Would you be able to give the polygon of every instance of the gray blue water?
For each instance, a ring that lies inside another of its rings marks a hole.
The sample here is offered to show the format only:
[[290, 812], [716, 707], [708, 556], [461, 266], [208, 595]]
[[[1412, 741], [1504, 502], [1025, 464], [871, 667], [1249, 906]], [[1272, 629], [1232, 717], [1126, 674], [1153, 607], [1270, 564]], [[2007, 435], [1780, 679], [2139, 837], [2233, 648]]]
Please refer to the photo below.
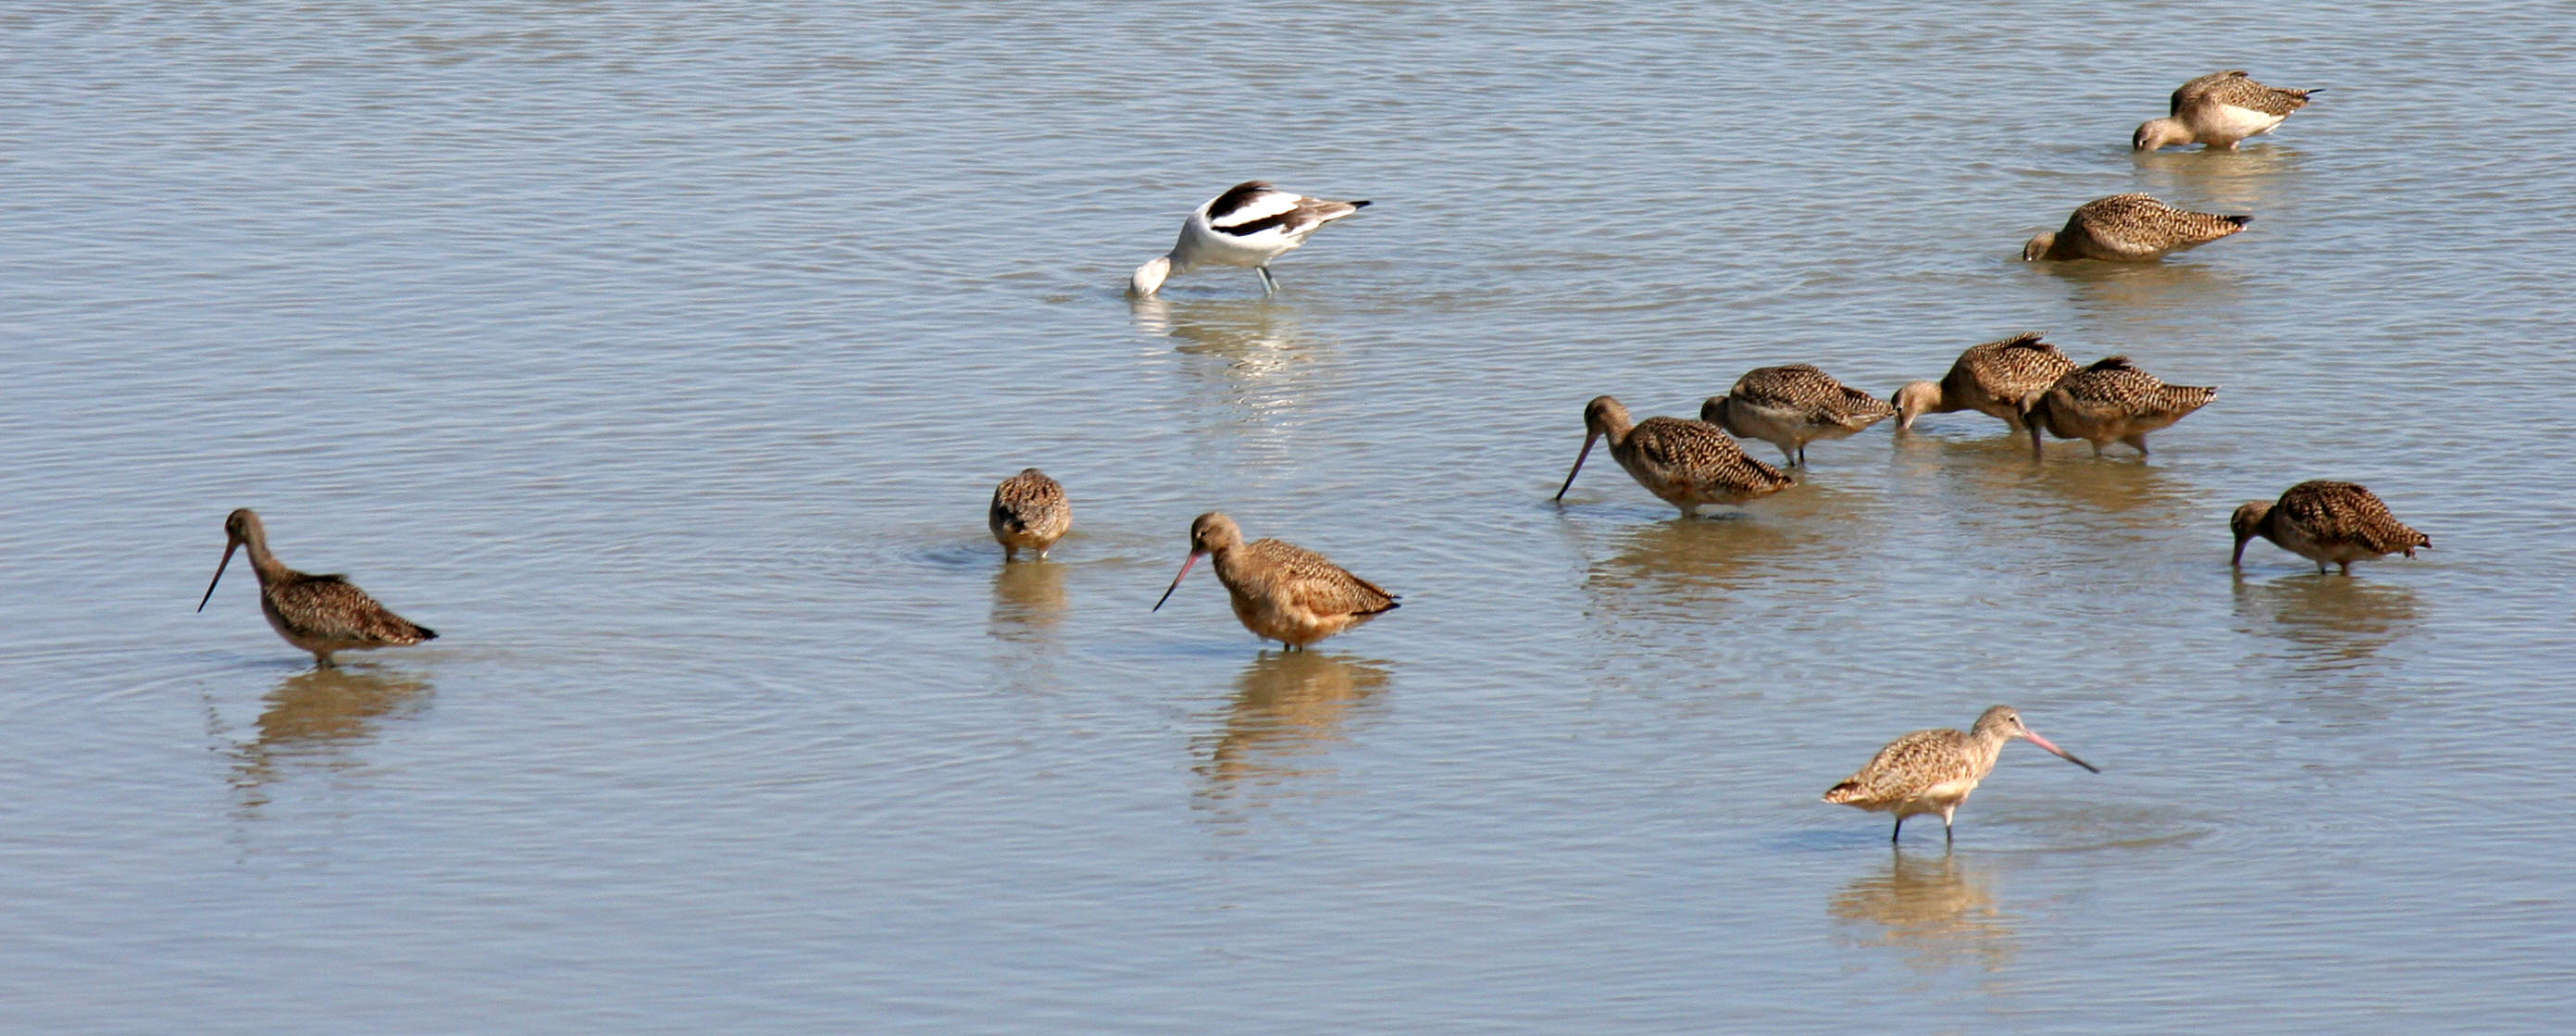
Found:
[[[0, 10], [0, 576], [8, 723], [0, 726], [0, 1029], [15, 1032], [1854, 1032], [2559, 1032], [2576, 1001], [2570, 825], [2576, 470], [2559, 444], [2576, 238], [2567, 10], [2549, 5], [1851, 4], [1630, 9], [1578, 4], [538, 4], [43, 4]], [[1750, 367], [1808, 361], [1876, 394], [1941, 373], [1961, 348], [2023, 329], [2221, 393], [2138, 460], [2055, 443], [2045, 464], [1973, 413], [1812, 447], [1803, 485], [1726, 519], [1683, 522], [1599, 457], [1558, 507], [1592, 395], [1684, 417]], [[1405, 597], [1405, 608], [1301, 656], [1261, 652], [1203, 573], [1149, 614], [1208, 509], [1329, 556]], [[2102, 775], [2012, 745], [1943, 850], [1927, 823], [1892, 854], [1884, 819], [1816, 801], [1888, 739], [2004, 701]], [[235, 507], [258, 507], [285, 562], [350, 577], [442, 638], [321, 672], [266, 629], [243, 571], [192, 613]], [[1279, 263], [1276, 298], [1245, 272], [1195, 275], [1136, 307], [1119, 290], [1201, 200], [1248, 177], [1377, 204]], [[2317, 476], [2367, 483], [2436, 548], [2328, 578], [2264, 543], [2230, 571], [2228, 510]], [[2154, 267], [2029, 266], [2018, 246], [2086, 199], [2125, 190], [2258, 218], [2249, 231]], [[2241, 154], [2129, 154], [2128, 135], [2185, 78], [2224, 67], [2326, 93]], [[992, 483], [1034, 463], [1069, 486], [1077, 525], [1049, 563], [1004, 566], [981, 521]]]

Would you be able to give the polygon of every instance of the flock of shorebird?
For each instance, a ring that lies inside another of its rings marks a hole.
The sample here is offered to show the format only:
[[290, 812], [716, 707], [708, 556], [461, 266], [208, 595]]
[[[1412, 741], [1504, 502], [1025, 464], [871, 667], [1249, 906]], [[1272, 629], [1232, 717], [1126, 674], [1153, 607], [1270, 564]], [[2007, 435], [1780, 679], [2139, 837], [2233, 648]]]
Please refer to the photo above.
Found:
[[[2042, 433], [2090, 442], [2097, 456], [2114, 441], [2146, 453], [2148, 436], [2210, 403], [2217, 389], [2168, 385], [2119, 355], [2082, 367], [2033, 332], [1967, 348], [1942, 379], [1904, 384], [1885, 402], [1805, 364], [1756, 368], [1703, 406], [1698, 420], [1656, 416], [1637, 422], [1613, 396], [1598, 396], [1584, 407], [1585, 442], [1556, 497], [1561, 501], [1596, 443], [1606, 439], [1611, 456], [1645, 489], [1691, 516], [1702, 505], [1742, 505], [1795, 484], [1785, 472], [1746, 455], [1734, 437], [1767, 441], [1781, 450], [1785, 466], [1803, 467], [1808, 443], [1848, 437], [1892, 416], [1901, 432], [1925, 414], [1972, 410], [1996, 417], [2042, 452]], [[1397, 597], [1315, 552], [1275, 539], [1246, 540], [1233, 519], [1212, 511], [1192, 521], [1188, 556], [1153, 610], [1161, 609], [1201, 557], [1208, 556], [1242, 626], [1296, 651], [1398, 606]], [[2010, 707], [1997, 705], [1968, 730], [1929, 729], [1899, 737], [1823, 799], [1896, 816], [1893, 842], [1909, 815], [1939, 814], [1948, 837], [1953, 813], [1992, 768], [2005, 742], [2021, 738], [2094, 772], [2099, 770], [2033, 733]], [[340, 575], [313, 575], [290, 570], [270, 552], [259, 516], [245, 507], [227, 516], [224, 559], [197, 610], [202, 611], [236, 550], [246, 550], [260, 586], [261, 610], [279, 635], [327, 668], [338, 651], [418, 644], [437, 635], [390, 612]], [[1171, 276], [1206, 266], [1249, 267], [1274, 294], [1270, 262], [1304, 244], [1317, 230], [1370, 204], [1302, 196], [1253, 180], [1231, 188], [1188, 214], [1173, 249], [1134, 271], [1130, 293], [1151, 297]], [[2258, 535], [2325, 568], [2430, 546], [2430, 538], [2398, 521], [2372, 492], [2354, 483], [2318, 480], [2294, 485], [2273, 502], [2248, 501], [2231, 515], [2237, 566], [2249, 541]], [[2075, 208], [2062, 229], [2033, 236], [2023, 247], [2024, 260], [2148, 261], [2240, 232], [2253, 217], [2188, 212], [2135, 192], [2098, 199]], [[2265, 87], [2238, 70], [2192, 79], [2172, 94], [2169, 114], [2138, 126], [2131, 143], [2140, 152], [2180, 143], [2233, 151], [2244, 138], [2272, 131], [2315, 91]], [[995, 487], [987, 521], [1009, 564], [1025, 549], [1042, 561], [1073, 524], [1064, 486], [1032, 467]]]

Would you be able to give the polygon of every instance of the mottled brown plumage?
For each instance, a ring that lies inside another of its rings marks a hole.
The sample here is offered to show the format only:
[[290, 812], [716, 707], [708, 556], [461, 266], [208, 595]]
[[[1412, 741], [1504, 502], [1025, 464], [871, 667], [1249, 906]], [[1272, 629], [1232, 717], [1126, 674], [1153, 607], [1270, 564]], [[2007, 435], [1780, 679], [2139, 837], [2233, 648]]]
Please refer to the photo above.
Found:
[[2133, 150], [2153, 150], [2169, 145], [2199, 143], [2211, 148], [2234, 150], [2242, 139], [2269, 132], [2281, 124], [2291, 113], [2305, 106], [2314, 90], [2274, 88], [2255, 82], [2242, 70], [2230, 70], [2194, 78], [2173, 92], [2169, 102], [2169, 116], [2143, 122], [2133, 134]]
[[2089, 440], [2097, 457], [2108, 442], [2124, 442], [2147, 454], [2146, 435], [2176, 422], [2210, 402], [2218, 388], [2167, 385], [2118, 355], [2065, 375], [2052, 388], [2031, 398], [2024, 407], [2023, 420], [2028, 428], [2035, 456], [2042, 455], [2042, 429], [2058, 437]]
[[1163, 605], [1200, 556], [1211, 556], [1219, 580], [1227, 588], [1237, 619], [1259, 638], [1280, 641], [1293, 651], [1335, 634], [1368, 617], [1399, 607], [1394, 595], [1336, 565], [1321, 554], [1274, 539], [1244, 542], [1238, 526], [1226, 515], [1212, 511], [1196, 518], [1191, 529], [1192, 550], [1155, 609]]
[[2054, 346], [2043, 341], [2040, 332], [2027, 332], [2002, 340], [1976, 345], [1961, 353], [1941, 382], [1919, 381], [1902, 386], [1890, 400], [1897, 412], [1899, 431], [1908, 430], [1920, 414], [1974, 410], [2003, 420], [2014, 432], [2022, 431], [2021, 410], [2025, 400], [2054, 386], [2058, 380], [2075, 369], [2075, 364]]
[[1950, 839], [1953, 815], [1993, 767], [2005, 742], [2017, 737], [2098, 774], [2098, 768], [2056, 747], [2024, 726], [2015, 709], [1997, 704], [1982, 714], [1969, 732], [1947, 729], [1929, 729], [1908, 734], [1888, 744], [1857, 773], [1826, 791], [1823, 801], [1896, 815], [1891, 841], [1900, 839], [1903, 821], [1913, 814], [1938, 813], [1945, 823], [1945, 842]]
[[1749, 457], [1723, 429], [1706, 422], [1655, 416], [1633, 425], [1627, 409], [1614, 398], [1606, 395], [1592, 399], [1585, 410], [1586, 441], [1556, 498], [1563, 499], [1596, 441], [1607, 437], [1613, 458], [1650, 492], [1680, 508], [1686, 518], [1702, 504], [1735, 505], [1775, 493], [1795, 483], [1787, 474]]
[[2275, 502], [2248, 501], [2230, 516], [2236, 543], [2231, 565], [2240, 565], [2247, 542], [2258, 535], [2289, 551], [2315, 561], [2321, 576], [2330, 562], [2338, 565], [2347, 577], [2354, 560], [2373, 560], [2396, 552], [2412, 558], [2416, 549], [2431, 547], [2430, 537], [2400, 522], [2374, 493], [2359, 484], [2315, 479], [2289, 488]]
[[2220, 215], [2179, 210], [2142, 193], [2127, 193], [2094, 200], [2076, 208], [2060, 231], [2040, 233], [2025, 243], [2024, 260], [2067, 260], [2088, 258], [2107, 261], [2146, 262], [2242, 231], [2252, 215]]
[[1726, 395], [1704, 401], [1701, 421], [1720, 426], [1737, 436], [1768, 441], [1783, 450], [1785, 464], [1805, 465], [1804, 446], [1813, 440], [1845, 438], [1895, 414], [1893, 406], [1859, 390], [1845, 386], [1813, 365], [1797, 364], [1753, 369], [1741, 377]]
[[433, 631], [410, 622], [391, 612], [338, 574], [307, 574], [287, 568], [267, 547], [263, 523], [255, 512], [245, 507], [232, 512], [226, 520], [227, 543], [222, 561], [197, 610], [203, 611], [236, 549], [245, 548], [260, 585], [262, 612], [279, 635], [293, 645], [315, 655], [317, 667], [332, 667], [332, 652], [412, 645], [437, 637]]
[[1040, 560], [1044, 560], [1052, 546], [1071, 528], [1070, 506], [1061, 484], [1033, 466], [997, 484], [988, 512], [988, 526], [996, 540], [1005, 547], [1006, 561], [1014, 560], [1019, 549], [1035, 549]]

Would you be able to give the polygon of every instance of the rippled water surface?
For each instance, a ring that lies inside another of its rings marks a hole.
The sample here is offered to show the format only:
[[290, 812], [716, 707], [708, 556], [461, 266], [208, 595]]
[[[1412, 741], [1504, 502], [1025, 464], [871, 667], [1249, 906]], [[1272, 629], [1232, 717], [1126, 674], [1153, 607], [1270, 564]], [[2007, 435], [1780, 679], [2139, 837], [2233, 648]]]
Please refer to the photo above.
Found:
[[[2570, 885], [2576, 468], [2560, 444], [2575, 238], [2566, 13], [2543, 5], [1873, 4], [1652, 10], [1611, 5], [540, 4], [105, 4], [0, 11], [0, 443], [0, 653], [6, 660], [0, 1029], [28, 1032], [757, 1032], [2561, 1031], [2576, 994]], [[1751, 366], [1809, 361], [1879, 395], [2019, 328], [2221, 393], [2139, 459], [2056, 442], [2045, 460], [1968, 412], [1816, 446], [1797, 488], [1721, 518], [1680, 521], [1600, 456], [1556, 506], [1591, 395], [1685, 417]], [[1149, 614], [1207, 509], [1322, 552], [1405, 596], [1405, 608], [1300, 656], [1261, 652], [1203, 572]], [[1887, 739], [1998, 703], [2105, 770], [2098, 777], [2013, 745], [1944, 852], [1928, 821], [1891, 854], [1884, 819], [1816, 801]], [[191, 613], [234, 507], [259, 507], [284, 561], [352, 578], [442, 638], [321, 672], [264, 628], [246, 571]], [[1273, 299], [1244, 271], [1196, 275], [1133, 307], [1119, 289], [1194, 204], [1247, 176], [1378, 204], [1282, 262]], [[2437, 548], [2328, 578], [2266, 543], [2229, 569], [2229, 509], [2315, 476], [2368, 483]], [[2154, 267], [2024, 265], [2018, 243], [2086, 199], [2125, 190], [2258, 217], [2250, 231]], [[2128, 134], [2184, 77], [2233, 66], [2325, 94], [2240, 154], [2128, 154]], [[981, 520], [993, 482], [1034, 463], [1070, 487], [1078, 525], [1049, 563], [1004, 565]]]

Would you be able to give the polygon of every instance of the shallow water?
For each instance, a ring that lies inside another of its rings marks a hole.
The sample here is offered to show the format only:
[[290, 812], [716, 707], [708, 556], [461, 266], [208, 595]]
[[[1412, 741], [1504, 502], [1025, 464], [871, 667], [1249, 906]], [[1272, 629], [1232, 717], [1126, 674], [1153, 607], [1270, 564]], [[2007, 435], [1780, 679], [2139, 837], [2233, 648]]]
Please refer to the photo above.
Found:
[[[2564, 19], [2532, 6], [2391, 5], [2251, 23], [2242, 4], [2159, 7], [2160, 46], [2090, 4], [1934, 4], [1660, 14], [1585, 6], [535, 5], [119, 5], [0, 13], [0, 322], [11, 464], [0, 468], [0, 647], [12, 674], [0, 1025], [12, 1031], [1492, 1031], [1859, 1030], [1899, 1018], [1945, 1031], [2555, 1031], [2576, 999], [2566, 811], [2576, 464], [2517, 433], [2566, 423], [2551, 372], [2571, 317]], [[2044, 463], [1974, 413], [1812, 447], [1802, 486], [1724, 517], [1681, 522], [1600, 456], [1556, 506], [1591, 395], [1684, 417], [1751, 366], [1810, 361], [1873, 393], [1941, 373], [1961, 348], [2024, 328], [2221, 394], [2137, 459], [2055, 442]], [[1202, 572], [1154, 614], [1194, 514], [1218, 508], [1403, 593], [1406, 607], [1301, 656], [1260, 652]], [[2007, 701], [2100, 776], [2016, 745], [1961, 818], [1955, 853], [1924, 823], [1891, 855], [1884, 820], [1815, 801], [1887, 739]], [[442, 638], [321, 673], [264, 628], [245, 571], [192, 614], [233, 506], [259, 507], [286, 562], [352, 578]], [[1248, 176], [1378, 204], [1281, 263], [1275, 299], [1244, 273], [1198, 274], [1135, 306], [1119, 290], [1193, 204]], [[2231, 573], [2227, 511], [2313, 476], [2368, 483], [2437, 548], [2330, 578], [2260, 542]], [[2152, 268], [2023, 265], [2018, 244], [2085, 199], [2126, 189], [2258, 218], [2250, 231]], [[2224, 66], [2327, 93], [2241, 154], [2127, 154], [2127, 135], [2183, 78]], [[1036, 463], [1070, 487], [1078, 524], [1050, 563], [1004, 566], [980, 519], [992, 483]]]

